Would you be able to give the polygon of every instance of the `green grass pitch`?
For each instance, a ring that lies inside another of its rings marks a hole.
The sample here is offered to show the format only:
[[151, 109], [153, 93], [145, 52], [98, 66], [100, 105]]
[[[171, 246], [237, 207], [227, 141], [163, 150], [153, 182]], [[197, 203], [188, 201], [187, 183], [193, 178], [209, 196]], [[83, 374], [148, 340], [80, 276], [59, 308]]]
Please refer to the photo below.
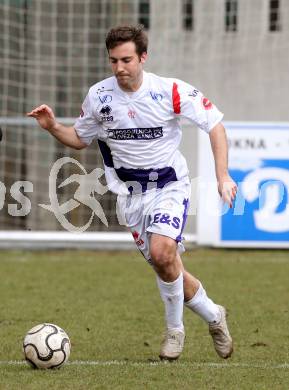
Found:
[[[196, 249], [186, 253], [183, 257], [186, 268], [200, 278], [211, 297], [228, 308], [229, 316], [228, 320], [235, 344], [235, 352], [231, 359], [224, 361], [215, 354], [206, 324], [185, 308], [184, 315], [186, 339], [184, 352], [177, 363], [162, 363], [158, 361], [159, 346], [164, 328], [164, 314], [153, 271], [138, 252], [48, 251], [44, 252], [0, 251], [0, 389], [114, 389], [223, 389], [255, 389], [289, 389], [289, 251], [281, 250], [230, 250]], [[72, 348], [69, 364], [58, 370], [33, 370], [23, 361], [22, 342], [25, 333], [33, 326], [42, 322], [52, 322], [64, 328], [71, 338]]]

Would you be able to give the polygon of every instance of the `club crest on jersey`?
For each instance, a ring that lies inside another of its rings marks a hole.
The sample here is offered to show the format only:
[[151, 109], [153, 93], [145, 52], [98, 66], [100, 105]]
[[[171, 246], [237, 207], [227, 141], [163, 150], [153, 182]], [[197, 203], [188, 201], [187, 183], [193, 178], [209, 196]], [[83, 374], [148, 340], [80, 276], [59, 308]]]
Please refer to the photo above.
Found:
[[129, 110], [128, 113], [129, 118], [134, 119], [136, 115], [136, 112], [132, 110]]
[[111, 122], [113, 121], [113, 117], [114, 116], [110, 115], [112, 110], [110, 106], [107, 105], [102, 107], [99, 113], [100, 113], [102, 123], [103, 122]]

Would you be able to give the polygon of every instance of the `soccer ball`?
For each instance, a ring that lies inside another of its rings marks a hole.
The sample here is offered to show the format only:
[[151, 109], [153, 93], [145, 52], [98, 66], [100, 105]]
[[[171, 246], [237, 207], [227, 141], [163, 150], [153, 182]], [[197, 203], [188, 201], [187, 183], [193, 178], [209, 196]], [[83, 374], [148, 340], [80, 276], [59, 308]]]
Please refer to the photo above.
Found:
[[23, 344], [23, 349], [26, 361], [35, 368], [40, 368], [44, 369], [61, 367], [69, 358], [71, 346], [69, 338], [65, 331], [56, 325], [48, 323], [44, 323], [36, 326], [29, 330], [24, 339]]

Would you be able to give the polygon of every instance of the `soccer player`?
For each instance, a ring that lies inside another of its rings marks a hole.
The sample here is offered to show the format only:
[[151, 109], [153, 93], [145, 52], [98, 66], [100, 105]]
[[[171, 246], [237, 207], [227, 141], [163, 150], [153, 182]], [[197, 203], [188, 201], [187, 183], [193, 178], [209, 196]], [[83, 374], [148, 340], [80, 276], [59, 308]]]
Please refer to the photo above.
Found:
[[190, 193], [190, 186], [186, 161], [178, 149], [181, 138], [180, 117], [186, 117], [209, 135], [215, 162], [215, 168], [219, 192], [224, 202], [232, 206], [237, 190], [236, 184], [228, 174], [227, 161], [227, 143], [225, 130], [221, 122], [223, 115], [198, 89], [178, 79], [161, 77], [143, 70], [147, 55], [148, 40], [142, 26], [128, 26], [115, 27], [109, 31], [106, 38], [106, 45], [113, 76], [99, 82], [90, 88], [82, 106], [82, 111], [74, 126], [68, 127], [57, 122], [51, 108], [46, 105], [41, 105], [26, 115], [37, 118], [40, 125], [65, 145], [77, 149], [86, 148], [96, 137], [102, 154], [108, 187], [119, 195], [120, 208], [124, 210], [126, 222], [131, 231], [139, 250], [155, 270], [160, 294], [165, 306], [166, 331], [159, 355], [161, 359], [170, 360], [177, 359], [183, 350], [185, 335], [183, 320], [183, 309], [184, 305], [202, 318], [208, 325], [215, 349], [220, 357], [227, 358], [233, 353], [233, 345], [226, 321], [226, 311], [224, 307], [216, 304], [208, 297], [204, 288], [199, 280], [185, 270], [180, 255], [183, 251], [182, 236], [186, 218]]

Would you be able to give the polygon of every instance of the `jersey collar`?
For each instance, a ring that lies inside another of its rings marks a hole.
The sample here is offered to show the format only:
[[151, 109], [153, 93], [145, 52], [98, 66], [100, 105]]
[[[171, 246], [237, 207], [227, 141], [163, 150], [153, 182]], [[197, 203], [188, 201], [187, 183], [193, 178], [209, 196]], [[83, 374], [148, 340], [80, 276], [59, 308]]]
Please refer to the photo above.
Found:
[[141, 96], [144, 90], [145, 91], [147, 89], [148, 81], [148, 76], [147, 72], [143, 71], [143, 80], [141, 85], [137, 91], [133, 92], [126, 92], [121, 89], [118, 84], [116, 77], [114, 77], [114, 86], [116, 90], [120, 95], [128, 100], [134, 100]]

